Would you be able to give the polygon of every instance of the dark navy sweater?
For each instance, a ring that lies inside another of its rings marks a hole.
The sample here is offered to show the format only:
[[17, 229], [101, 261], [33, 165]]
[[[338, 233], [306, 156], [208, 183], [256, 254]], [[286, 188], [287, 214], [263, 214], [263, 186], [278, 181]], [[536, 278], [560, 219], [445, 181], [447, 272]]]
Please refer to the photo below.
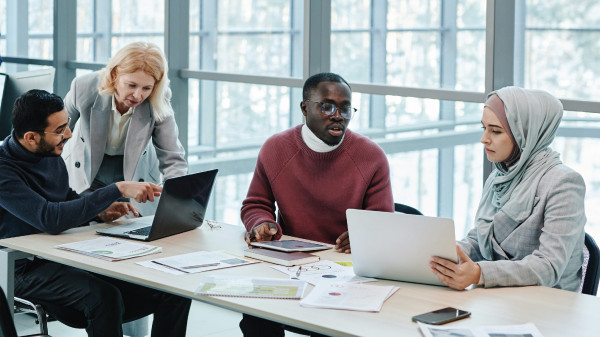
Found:
[[0, 238], [6, 238], [44, 232], [50, 234], [57, 234], [71, 228], [77, 227], [89, 221], [119, 198], [121, 194], [115, 184], [97, 190], [84, 196], [80, 196], [69, 187], [68, 175], [64, 161], [61, 156], [41, 156], [33, 153], [24, 148], [13, 136], [9, 135], [0, 146]]

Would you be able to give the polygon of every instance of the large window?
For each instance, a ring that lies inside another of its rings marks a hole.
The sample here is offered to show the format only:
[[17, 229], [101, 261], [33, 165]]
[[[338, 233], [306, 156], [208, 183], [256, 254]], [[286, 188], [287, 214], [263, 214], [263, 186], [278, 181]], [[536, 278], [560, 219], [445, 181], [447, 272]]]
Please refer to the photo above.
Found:
[[110, 57], [116, 51], [128, 43], [140, 40], [154, 42], [160, 46], [164, 45], [164, 0], [133, 0], [109, 1], [77, 0], [77, 61], [106, 63]]
[[[239, 210], [252, 177], [257, 153], [267, 137], [303, 122], [299, 108], [303, 79], [312, 71], [333, 71], [348, 79], [353, 89], [353, 104], [360, 110], [349, 126], [377, 142], [388, 155], [395, 201], [415, 206], [426, 214], [454, 218], [457, 237], [461, 237], [472, 227], [485, 175], [489, 170], [480, 143], [480, 118], [486, 93], [508, 84], [547, 90], [564, 100], [565, 114], [554, 148], [562, 153], [562, 160], [583, 175], [587, 185], [586, 203], [587, 231], [600, 238], [600, 190], [600, 162], [594, 152], [600, 145], [600, 87], [595, 84], [600, 76], [600, 4], [594, 0], [571, 1], [563, 0], [423, 0], [341, 0], [319, 1], [297, 0], [181, 0], [176, 3], [159, 0], [96, 1], [78, 0], [73, 12], [69, 2], [46, 0], [0, 0], [0, 52], [5, 61], [0, 70], [7, 72], [21, 71], [33, 67], [54, 66], [66, 80], [56, 84], [56, 91], [64, 95], [75, 72], [98, 70], [124, 43], [144, 39], [164, 46], [169, 62], [177, 119], [192, 172], [218, 167], [220, 171], [208, 216], [224, 222], [239, 223]], [[53, 35], [53, 29], [76, 24], [75, 41]], [[57, 59], [55, 51], [65, 49], [75, 56]]]
[[[522, 63], [522, 73], [516, 73], [517, 84], [527, 87], [546, 90], [559, 97], [568, 99], [597, 100], [600, 94], [600, 86], [596, 85], [600, 70], [600, 5], [599, 1], [587, 0], [574, 2], [554, 0], [529, 0], [519, 3], [517, 10], [525, 14], [520, 16], [524, 22], [524, 29], [516, 32], [517, 49], [516, 62]], [[562, 161], [583, 175], [586, 185], [586, 213], [588, 220], [586, 230], [596, 238], [600, 238], [600, 210], [597, 206], [600, 202], [600, 178], [598, 171], [600, 162], [594, 150], [600, 147], [600, 141], [597, 130], [591, 132], [594, 138], [590, 138], [590, 129], [598, 130], [600, 126], [600, 114], [585, 113], [575, 110], [565, 112], [559, 135], [565, 135], [556, 140], [552, 147], [561, 153]], [[518, 43], [522, 41], [522, 49]], [[522, 23], [517, 21], [517, 27]]]

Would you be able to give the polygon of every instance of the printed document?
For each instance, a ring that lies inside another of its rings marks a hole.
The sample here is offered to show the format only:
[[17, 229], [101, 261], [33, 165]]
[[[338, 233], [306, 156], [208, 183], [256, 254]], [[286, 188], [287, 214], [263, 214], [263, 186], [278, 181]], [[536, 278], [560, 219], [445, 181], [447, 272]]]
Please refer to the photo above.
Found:
[[305, 264], [300, 266], [293, 266], [289, 267], [283, 266], [270, 266], [273, 268], [293, 278], [302, 280], [314, 285], [321, 283], [325, 283], [338, 282], [336, 283], [346, 282], [357, 283], [374, 281], [377, 279], [357, 276], [354, 272], [352, 267], [343, 266], [334, 262], [326, 260], [321, 260], [321, 261], [309, 264]]
[[300, 301], [300, 306], [308, 307], [338, 309], [373, 312], [379, 312], [385, 300], [398, 290], [398, 287], [390, 286], [382, 286], [352, 283], [321, 283], [316, 285], [306, 298]]
[[248, 259], [232, 255], [222, 251], [200, 251], [163, 258], [147, 261], [138, 262], [139, 265], [163, 271], [177, 275], [202, 272], [212, 270], [240, 266], [248, 264], [258, 263], [258, 261]]
[[419, 327], [425, 337], [449, 336], [466, 337], [514, 336], [543, 337], [541, 333], [533, 323], [529, 323], [521, 325], [490, 326], [468, 327], [453, 326], [451, 327], [444, 327], [437, 325], [431, 325], [418, 322]]
[[107, 237], [102, 237], [100, 238], [65, 244], [55, 246], [55, 248], [71, 251], [111, 261], [116, 261], [158, 253], [162, 251], [161, 247], [144, 244], [118, 239]]
[[194, 294], [220, 296], [251, 297], [285, 299], [301, 299], [304, 293], [306, 283], [303, 281], [286, 279], [268, 278], [245, 278], [220, 276], [214, 277], [213, 276], [202, 279], [201, 283], [196, 290]]

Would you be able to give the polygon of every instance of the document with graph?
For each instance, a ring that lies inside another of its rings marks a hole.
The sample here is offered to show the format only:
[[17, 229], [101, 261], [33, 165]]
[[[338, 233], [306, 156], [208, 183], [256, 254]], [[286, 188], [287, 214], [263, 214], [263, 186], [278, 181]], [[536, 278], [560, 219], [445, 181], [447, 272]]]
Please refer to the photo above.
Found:
[[101, 237], [101, 238], [69, 243], [55, 246], [55, 248], [74, 252], [110, 261], [116, 261], [138, 257], [162, 252], [161, 247], [138, 243], [125, 240], [111, 238], [109, 237]]
[[307, 307], [337, 309], [358, 311], [377, 312], [381, 311], [384, 301], [400, 288], [393, 286], [383, 286], [354, 283], [318, 283], [306, 298], [300, 301], [300, 306]]
[[285, 299], [299, 299], [303, 297], [307, 285], [304, 281], [288, 279], [272, 278], [250, 278], [238, 277], [216, 276], [212, 276], [202, 279], [200, 284], [194, 294], [217, 296], [250, 297], [266, 298]]

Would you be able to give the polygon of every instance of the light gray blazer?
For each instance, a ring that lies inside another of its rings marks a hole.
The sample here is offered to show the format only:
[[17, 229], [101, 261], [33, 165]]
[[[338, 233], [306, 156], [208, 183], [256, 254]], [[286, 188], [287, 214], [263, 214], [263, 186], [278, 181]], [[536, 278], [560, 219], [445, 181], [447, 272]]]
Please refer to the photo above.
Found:
[[[107, 142], [112, 101], [112, 95], [102, 95], [98, 93], [98, 71], [75, 78], [72, 82], [71, 87], [65, 98], [65, 107], [71, 118], [71, 125], [73, 136], [66, 144], [63, 153], [69, 176], [69, 184], [76, 192], [80, 193], [89, 187], [97, 173], [102, 162]], [[125, 142], [123, 172], [125, 181], [142, 181], [160, 183], [167, 178], [183, 175], [187, 173], [187, 166], [184, 149], [178, 139], [178, 128], [172, 115], [159, 122], [154, 119], [150, 102], [146, 100], [136, 107], [132, 116]], [[153, 214], [157, 202], [137, 205], [143, 215]]]
[[530, 186], [537, 189], [532, 213], [522, 224], [517, 223], [502, 212], [494, 217], [493, 238], [494, 261], [485, 261], [480, 253], [477, 237], [477, 228], [472, 229], [464, 240], [458, 242], [461, 247], [472, 260], [478, 262], [482, 271], [485, 287], [539, 285], [574, 291], [578, 291], [581, 284], [584, 240], [586, 219], [584, 208], [585, 182], [579, 174], [566, 166], [561, 164], [548, 171], [542, 178], [538, 186]]

